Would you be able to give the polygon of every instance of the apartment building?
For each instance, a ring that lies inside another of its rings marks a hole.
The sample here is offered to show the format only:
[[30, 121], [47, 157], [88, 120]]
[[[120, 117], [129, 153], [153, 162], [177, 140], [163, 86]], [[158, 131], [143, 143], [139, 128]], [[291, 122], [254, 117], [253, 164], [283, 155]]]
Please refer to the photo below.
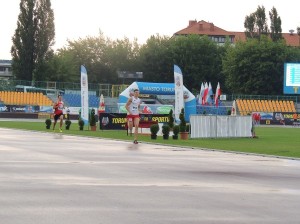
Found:
[[[246, 36], [244, 32], [241, 32], [227, 31], [214, 25], [213, 23], [204, 21], [204, 20], [199, 21], [195, 20], [190, 20], [188, 26], [185, 28], [175, 33], [174, 32], [174, 36], [181, 35], [189, 35], [193, 34], [202, 35], [206, 35], [214, 41], [220, 44], [224, 44], [226, 40], [226, 37], [228, 37], [230, 42], [233, 44], [239, 40], [244, 41], [246, 40]], [[290, 30], [290, 33], [282, 33], [282, 35], [285, 40], [287, 45], [291, 46], [298, 47], [300, 46], [300, 36], [292, 30]]]

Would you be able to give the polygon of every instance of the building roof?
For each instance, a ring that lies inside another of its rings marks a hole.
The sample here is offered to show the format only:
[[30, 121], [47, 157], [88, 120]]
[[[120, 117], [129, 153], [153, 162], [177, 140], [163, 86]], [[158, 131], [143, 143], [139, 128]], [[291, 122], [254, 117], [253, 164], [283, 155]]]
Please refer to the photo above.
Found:
[[189, 23], [188, 27], [185, 28], [175, 33], [175, 35], [186, 35], [190, 34], [207, 35], [214, 35], [231, 36], [232, 34], [233, 33], [224, 30], [216, 26], [212, 23], [207, 22], [203, 20], [197, 22], [196, 20], [190, 20]]
[[[213, 23], [202, 20], [197, 22], [196, 20], [190, 20], [188, 26], [185, 28], [175, 33], [174, 35], [188, 35], [195, 34], [199, 35], [218, 36], [229, 36], [234, 37], [234, 42], [236, 42], [240, 40], [242, 41], [246, 41], [246, 36], [244, 32], [227, 31], [216, 26]], [[286, 44], [290, 46], [300, 46], [299, 42], [299, 38], [298, 34], [284, 33], [282, 33], [283, 38], [286, 40]]]

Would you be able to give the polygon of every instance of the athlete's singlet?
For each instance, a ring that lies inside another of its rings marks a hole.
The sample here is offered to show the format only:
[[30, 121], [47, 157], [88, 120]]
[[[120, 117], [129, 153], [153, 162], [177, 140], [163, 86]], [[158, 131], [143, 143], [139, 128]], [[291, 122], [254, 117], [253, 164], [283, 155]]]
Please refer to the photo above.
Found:
[[139, 109], [138, 111], [139, 105], [141, 101], [139, 98], [134, 98], [136, 97], [132, 96], [132, 101], [129, 107], [129, 110], [132, 115], [139, 115]]
[[54, 114], [57, 115], [63, 114], [63, 111], [64, 105], [63, 101], [59, 101], [57, 104], [58, 107], [55, 109]]

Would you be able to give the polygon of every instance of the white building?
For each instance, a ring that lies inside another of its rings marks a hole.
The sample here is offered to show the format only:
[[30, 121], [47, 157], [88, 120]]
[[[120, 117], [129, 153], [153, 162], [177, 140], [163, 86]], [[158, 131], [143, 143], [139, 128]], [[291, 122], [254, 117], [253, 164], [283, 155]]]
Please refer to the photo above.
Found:
[[0, 60], [0, 79], [7, 79], [12, 77], [12, 68], [11, 70], [12, 61], [10, 60]]

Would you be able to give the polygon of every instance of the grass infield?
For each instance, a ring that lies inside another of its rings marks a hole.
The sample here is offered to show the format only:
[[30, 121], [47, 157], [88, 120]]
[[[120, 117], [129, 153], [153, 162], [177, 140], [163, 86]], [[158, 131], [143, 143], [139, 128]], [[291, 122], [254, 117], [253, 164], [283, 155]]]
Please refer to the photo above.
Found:
[[[173, 140], [171, 135], [169, 140], [164, 140], [161, 135], [155, 140], [151, 140], [149, 135], [139, 135], [139, 141], [146, 142], [150, 142], [180, 146], [199, 148], [215, 149], [249, 153], [253, 153], [277, 156], [300, 158], [300, 128], [290, 127], [277, 127], [266, 126], [262, 127], [256, 127], [256, 134], [259, 138], [231, 138], [205, 139]], [[125, 130], [104, 130], [90, 131], [85, 127], [86, 130], [80, 131], [77, 123], [73, 122], [69, 130], [67, 130], [63, 127], [63, 135], [78, 135], [82, 136], [106, 138], [133, 141], [133, 136], [127, 136]], [[22, 129], [53, 133], [52, 129], [46, 129], [44, 121], [38, 122], [14, 121], [0, 121], [0, 127]], [[58, 130], [58, 124], [56, 128]]]

